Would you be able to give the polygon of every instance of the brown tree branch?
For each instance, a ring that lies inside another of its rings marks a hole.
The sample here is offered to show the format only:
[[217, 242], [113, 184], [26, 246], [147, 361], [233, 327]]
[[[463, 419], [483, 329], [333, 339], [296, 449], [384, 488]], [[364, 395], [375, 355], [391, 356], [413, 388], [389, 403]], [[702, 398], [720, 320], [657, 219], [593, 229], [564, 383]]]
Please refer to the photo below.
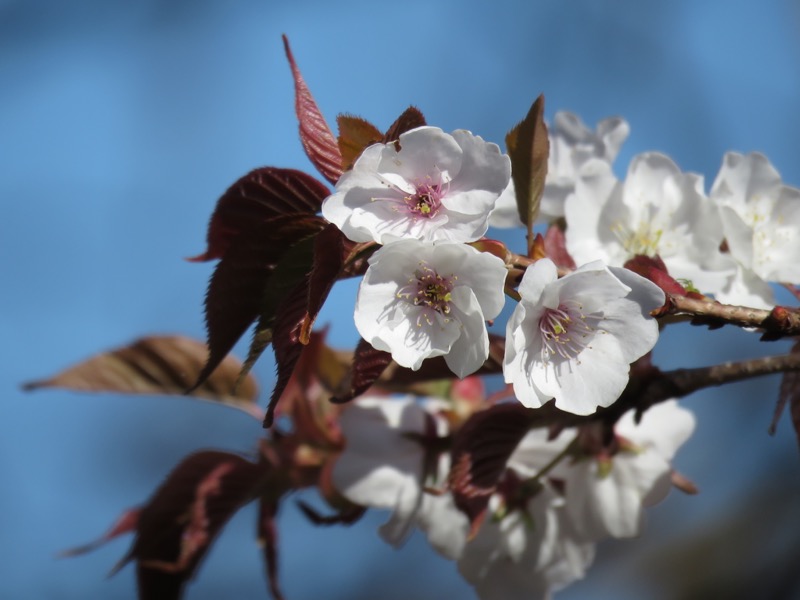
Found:
[[613, 423], [629, 410], [636, 410], [638, 414], [642, 414], [651, 406], [670, 399], [683, 397], [700, 390], [755, 377], [779, 373], [800, 371], [800, 353], [789, 354], [725, 363], [713, 366], [674, 370], [663, 372], [653, 367], [648, 367], [636, 373], [636, 367], [627, 388], [617, 402], [590, 415], [581, 416], [559, 410], [551, 402], [536, 411], [549, 411], [538, 414], [537, 425], [548, 425], [555, 424], [561, 427], [573, 427], [596, 421], [603, 421]]
[[672, 315], [692, 317], [692, 323], [706, 325], [713, 328], [728, 324], [744, 327], [760, 328], [764, 331], [761, 339], [767, 341], [777, 340], [783, 337], [800, 335], [800, 310], [781, 306], [776, 306], [770, 310], [722, 304], [712, 300], [695, 298], [671, 294], [667, 294], [665, 306], [655, 311], [654, 316], [659, 318]]

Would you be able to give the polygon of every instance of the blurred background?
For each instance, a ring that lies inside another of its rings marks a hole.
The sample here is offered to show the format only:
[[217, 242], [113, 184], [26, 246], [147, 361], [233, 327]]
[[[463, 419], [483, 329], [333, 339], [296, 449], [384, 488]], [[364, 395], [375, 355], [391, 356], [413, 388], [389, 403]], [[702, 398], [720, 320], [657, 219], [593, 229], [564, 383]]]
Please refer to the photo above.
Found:
[[[279, 36], [286, 32], [307, 82], [330, 123], [339, 112], [356, 113], [385, 129], [408, 104], [418, 105], [431, 124], [450, 130], [463, 127], [499, 144], [541, 91], [547, 98], [546, 117], [561, 109], [575, 111], [590, 125], [609, 115], [622, 115], [633, 130], [615, 166], [622, 177], [632, 156], [647, 149], [666, 152], [685, 170], [703, 173], [710, 188], [726, 150], [765, 152], [790, 185], [800, 186], [800, 4], [789, 0], [771, 2], [509, 1], [378, 2], [146, 0], [0, 0], [0, 330], [4, 345], [0, 366], [0, 597], [63, 599], [134, 597], [134, 568], [128, 567], [110, 580], [105, 575], [128, 548], [129, 538], [118, 539], [84, 558], [55, 559], [56, 553], [102, 534], [122, 509], [142, 502], [183, 455], [203, 447], [252, 453], [261, 425], [239, 411], [186, 399], [43, 391], [25, 395], [18, 384], [48, 375], [99, 351], [157, 332], [203, 337], [202, 299], [213, 264], [189, 264], [181, 258], [203, 252], [207, 222], [217, 198], [231, 182], [256, 166], [272, 165], [312, 170], [297, 139], [292, 83]], [[773, 377], [697, 394], [682, 401], [698, 415], [697, 432], [677, 456], [676, 467], [699, 485], [701, 495], [689, 498], [676, 491], [650, 514], [648, 530], [641, 539], [603, 544], [588, 578], [559, 594], [558, 599], [800, 598], [800, 462], [790, 420], [781, 421], [775, 438], [767, 434], [780, 380]], [[350, 529], [315, 529], [287, 502], [281, 514], [281, 579], [288, 599], [430, 599], [474, 597], [453, 566], [435, 555], [418, 534], [399, 552], [381, 543], [375, 529], [386, 515], [372, 514]], [[212, 550], [187, 596], [194, 599], [267, 597], [261, 556], [254, 537], [256, 512], [249, 506], [235, 517]], [[710, 333], [686, 327], [670, 328], [656, 350], [655, 363], [668, 369], [785, 352], [789, 343], [758, 344], [756, 335], [728, 328]], [[357, 339], [350, 318], [354, 287], [339, 288], [317, 323], [331, 323], [330, 341], [346, 347]], [[257, 367], [265, 401], [275, 376], [266, 358]]]

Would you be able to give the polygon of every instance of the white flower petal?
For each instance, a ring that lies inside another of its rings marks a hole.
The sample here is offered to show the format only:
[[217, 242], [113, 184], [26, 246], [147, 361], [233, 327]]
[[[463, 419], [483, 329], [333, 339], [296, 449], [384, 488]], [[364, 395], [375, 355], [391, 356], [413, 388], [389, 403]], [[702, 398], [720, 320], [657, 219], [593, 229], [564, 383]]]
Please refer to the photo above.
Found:
[[424, 126], [409, 131], [401, 135], [397, 143], [378, 144], [368, 147], [337, 183], [335, 192], [322, 203], [323, 217], [338, 226], [349, 239], [359, 242], [374, 241], [384, 245], [408, 238], [429, 241], [471, 242], [480, 238], [487, 231], [489, 214], [510, 180], [510, 161], [495, 144], [488, 143], [466, 131], [458, 131], [451, 135], [433, 127]]

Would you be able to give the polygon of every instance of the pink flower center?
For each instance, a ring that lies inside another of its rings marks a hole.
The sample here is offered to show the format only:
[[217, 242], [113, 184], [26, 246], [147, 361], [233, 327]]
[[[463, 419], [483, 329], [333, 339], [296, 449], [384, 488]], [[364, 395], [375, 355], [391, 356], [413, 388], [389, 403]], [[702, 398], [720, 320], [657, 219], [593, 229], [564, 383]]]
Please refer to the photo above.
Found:
[[417, 217], [427, 218], [431, 218], [437, 215], [442, 205], [440, 200], [446, 193], [445, 187], [442, 183], [437, 184], [425, 183], [423, 184], [415, 183], [416, 190], [415, 194], [403, 197], [403, 199], [409, 213]]
[[425, 262], [421, 262], [414, 275], [405, 286], [397, 292], [397, 297], [422, 308], [416, 324], [421, 327], [423, 318], [428, 325], [432, 325], [436, 314], [447, 316], [451, 310], [450, 305], [454, 283], [457, 277], [453, 275], [446, 277], [441, 276]]
[[438, 177], [426, 176], [424, 182], [417, 179], [407, 182], [412, 184], [414, 192], [409, 194], [406, 188], [404, 189], [388, 181], [383, 181], [398, 195], [386, 197], [372, 197], [371, 201], [380, 201], [392, 203], [392, 210], [414, 221], [421, 219], [431, 219], [437, 216], [443, 207], [442, 200], [448, 193], [450, 185], [449, 181], [444, 181], [441, 172]]
[[551, 357], [556, 355], [568, 360], [576, 358], [588, 345], [596, 331], [589, 322], [600, 318], [584, 314], [582, 305], [572, 300], [563, 301], [556, 309], [546, 308], [539, 321], [539, 328], [542, 338], [542, 347], [541, 354], [543, 363], [547, 363]]

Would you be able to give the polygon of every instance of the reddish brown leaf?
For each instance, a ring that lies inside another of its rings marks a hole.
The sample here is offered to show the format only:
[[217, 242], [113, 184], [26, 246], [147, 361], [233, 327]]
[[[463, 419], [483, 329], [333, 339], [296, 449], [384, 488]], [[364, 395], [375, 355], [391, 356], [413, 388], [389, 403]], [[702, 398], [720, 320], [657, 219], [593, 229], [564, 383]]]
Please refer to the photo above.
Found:
[[[49, 378], [25, 383], [22, 388], [30, 390], [46, 387], [58, 387], [73, 390], [96, 392], [115, 392], [131, 394], [164, 394], [183, 395], [196, 380], [206, 361], [208, 350], [204, 343], [181, 336], [152, 336], [139, 339], [127, 346], [121, 347], [96, 355]], [[255, 404], [258, 393], [257, 385], [253, 377], [248, 377], [234, 390], [241, 363], [236, 357], [229, 356], [223, 360], [214, 375], [192, 390], [191, 395], [230, 404], [260, 418], [261, 411]]]
[[304, 80], [294, 59], [288, 39], [284, 34], [283, 39], [285, 51], [293, 76], [295, 87], [295, 107], [300, 129], [300, 138], [306, 154], [317, 169], [328, 181], [335, 184], [343, 172], [342, 163], [342, 157], [337, 142], [319, 109]]
[[409, 106], [388, 129], [383, 138], [382, 142], [386, 144], [393, 142], [399, 139], [400, 135], [412, 129], [426, 125], [425, 119], [422, 113], [415, 106]]
[[516, 402], [495, 405], [472, 415], [455, 435], [451, 452], [451, 469], [448, 486], [452, 492], [456, 506], [467, 515], [471, 524], [471, 535], [476, 534], [484, 516], [491, 495], [496, 490], [509, 458], [523, 437], [536, 421], [537, 412]]
[[512, 168], [512, 178], [515, 186], [517, 202], [520, 219], [527, 225], [528, 236], [528, 253], [529, 257], [534, 242], [533, 225], [538, 215], [547, 173], [549, 146], [547, 130], [544, 121], [544, 96], [540, 95], [531, 107], [525, 119], [515, 126], [506, 136], [506, 145]]
[[546, 257], [546, 253], [544, 237], [539, 233], [537, 233], [534, 238], [534, 241], [529, 252], [529, 257], [535, 261]]
[[188, 260], [196, 262], [222, 258], [233, 242], [243, 234], [249, 237], [257, 237], [270, 230], [272, 219], [286, 215], [315, 214], [319, 211], [322, 202], [330, 193], [326, 185], [309, 175], [297, 170], [267, 167], [254, 170], [235, 182], [218, 201], [209, 223], [206, 252]]
[[121, 535], [135, 531], [141, 509], [139, 507], [124, 511], [108, 531], [101, 537], [87, 544], [58, 553], [60, 557], [72, 557], [91, 552], [111, 540]]
[[[800, 445], [800, 372], [790, 371], [783, 374], [779, 391], [779, 395], [774, 414], [769, 430], [770, 435], [774, 435], [779, 420], [787, 404], [789, 404], [790, 410], [790, 415], [798, 442]], [[792, 354], [800, 353], [800, 342], [797, 342], [791, 349]]]
[[544, 246], [546, 255], [559, 267], [569, 269], [575, 269], [576, 265], [573, 259], [567, 250], [564, 232], [556, 223], [547, 228], [544, 238]]
[[276, 313], [279, 307], [286, 297], [301, 280], [308, 278], [313, 266], [314, 249], [316, 242], [315, 236], [310, 236], [293, 245], [281, 258], [269, 277], [269, 284], [262, 295], [259, 308], [258, 322], [254, 330], [249, 351], [241, 373], [248, 373], [263, 352], [272, 341], [273, 331]]
[[260, 236], [240, 236], [216, 267], [211, 279], [206, 299], [206, 320], [209, 350], [208, 362], [199, 375], [197, 385], [201, 384], [215, 369], [261, 312], [263, 300], [271, 284], [271, 275], [287, 251], [300, 241], [320, 231], [326, 222], [321, 217], [306, 215], [287, 215], [269, 220]]
[[258, 538], [263, 548], [270, 593], [274, 600], [283, 600], [284, 597], [280, 589], [278, 574], [279, 561], [278, 548], [278, 532], [276, 520], [279, 506], [278, 502], [273, 502], [262, 499], [259, 505], [259, 533]]
[[286, 297], [276, 312], [274, 330], [273, 345], [277, 367], [277, 381], [269, 402], [263, 425], [266, 429], [272, 425], [275, 409], [280, 398], [289, 382], [304, 346], [300, 340], [302, 325], [307, 312], [308, 300], [309, 280], [305, 278], [297, 284], [290, 294]]
[[321, 309], [333, 285], [341, 273], [345, 258], [354, 244], [347, 239], [337, 226], [330, 224], [316, 237], [314, 249], [313, 267], [310, 274], [307, 312], [303, 322], [301, 334], [301, 343], [308, 344], [310, 337], [310, 332], [317, 315]]
[[218, 533], [233, 514], [243, 505], [254, 498], [264, 472], [263, 468], [233, 454], [215, 451], [204, 451], [189, 456], [174, 469], [140, 512], [136, 538], [124, 561], [136, 560], [140, 599], [146, 600], [179, 599], [185, 583], [190, 579]]
[[352, 373], [349, 393], [343, 396], [332, 398], [331, 402], [342, 403], [350, 401], [364, 392], [376, 382], [392, 361], [391, 354], [374, 348], [367, 340], [361, 339], [356, 348], [353, 356]]
[[350, 115], [338, 115], [337, 122], [339, 131], [338, 144], [342, 157], [342, 164], [345, 171], [350, 170], [356, 160], [366, 148], [373, 144], [382, 142], [383, 134], [374, 125], [362, 118]]
[[652, 257], [641, 255], [637, 255], [625, 262], [624, 267], [648, 279], [657, 285], [666, 293], [681, 296], [685, 296], [687, 292], [686, 288], [668, 274], [667, 268], [662, 259], [658, 256]]

